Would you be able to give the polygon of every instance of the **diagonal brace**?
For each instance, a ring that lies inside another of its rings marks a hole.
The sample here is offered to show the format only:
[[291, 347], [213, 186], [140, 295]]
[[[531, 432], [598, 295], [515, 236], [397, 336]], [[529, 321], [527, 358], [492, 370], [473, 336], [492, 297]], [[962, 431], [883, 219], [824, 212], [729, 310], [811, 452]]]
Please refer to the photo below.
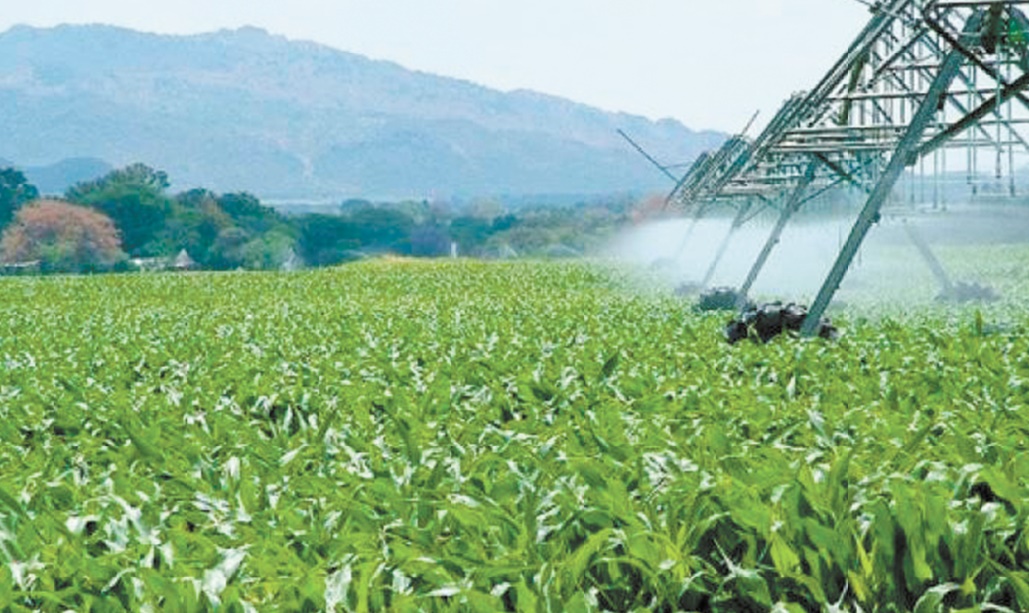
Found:
[[718, 266], [726, 253], [733, 237], [736, 233], [744, 224], [750, 211], [753, 206], [753, 201], [749, 200], [740, 207], [740, 208], [720, 246], [701, 283], [702, 288], [707, 288], [713, 278]]
[[786, 226], [793, 215], [799, 208], [804, 194], [814, 179], [818, 163], [812, 162], [808, 167], [801, 181], [794, 190], [786, 204], [783, 208], [776, 224], [748, 274], [738, 293], [738, 307], [742, 307], [747, 300], [747, 296], [773, 250], [780, 240]]
[[[881, 207], [888, 197], [904, 169], [916, 160], [920, 142], [927, 127], [937, 112], [940, 103], [962, 67], [964, 55], [955, 48], [947, 56], [938, 74], [930, 86], [927, 94], [898, 145], [878, 183], [872, 191], [853, 228], [842, 250], [824, 282], [802, 326], [801, 335], [808, 337], [813, 336], [818, 330], [822, 317], [851, 265], [870, 228], [879, 220]], [[982, 22], [982, 12], [977, 12], [967, 22], [964, 33], [977, 32]]]

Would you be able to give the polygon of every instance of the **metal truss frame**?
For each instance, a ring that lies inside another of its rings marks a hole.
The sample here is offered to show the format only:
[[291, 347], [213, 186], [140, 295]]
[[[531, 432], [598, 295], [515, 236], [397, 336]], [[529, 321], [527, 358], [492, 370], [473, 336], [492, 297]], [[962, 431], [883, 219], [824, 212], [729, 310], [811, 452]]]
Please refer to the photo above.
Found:
[[[794, 214], [821, 194], [841, 186], [857, 188], [867, 198], [850, 233], [811, 307], [802, 333], [812, 335], [871, 227], [879, 221], [881, 210], [906, 168], [939, 151], [961, 149], [970, 152], [983, 149], [997, 152], [998, 176], [1003, 152], [1019, 148], [1029, 152], [1029, 141], [1017, 128], [1029, 124], [1029, 50], [1029, 23], [1020, 7], [1029, 4], [1029, 0], [881, 0], [869, 6], [873, 16], [848, 49], [811, 91], [791, 96], [756, 139], [750, 139], [743, 133], [729, 139], [718, 151], [701, 155], [670, 192], [666, 204], [690, 212], [691, 228], [717, 205], [731, 203], [739, 211], [704, 280], [709, 282], [734, 233], [746, 222], [755, 202], [769, 207], [779, 202], [779, 218], [739, 292], [745, 298]], [[1018, 108], [1024, 117], [1015, 118], [1012, 107]]]

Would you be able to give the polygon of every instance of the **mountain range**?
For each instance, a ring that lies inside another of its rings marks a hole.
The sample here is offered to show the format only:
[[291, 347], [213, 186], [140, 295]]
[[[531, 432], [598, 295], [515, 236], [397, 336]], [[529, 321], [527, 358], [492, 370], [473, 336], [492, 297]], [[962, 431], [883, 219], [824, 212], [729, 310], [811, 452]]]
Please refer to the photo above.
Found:
[[524, 90], [503, 92], [461, 80], [427, 74], [314, 43], [292, 40], [251, 27], [190, 36], [149, 34], [107, 25], [47, 27], [15, 26], [0, 35], [0, 157], [26, 169], [58, 166], [76, 176], [92, 165], [97, 169], [140, 162], [168, 172], [175, 188], [205, 187], [217, 191], [250, 191], [264, 198], [329, 200], [350, 197], [407, 198], [513, 194], [581, 194], [666, 189], [670, 183], [616, 133], [622, 128], [663, 162], [686, 163], [726, 138], [718, 132], [691, 130], [679, 122], [608, 112], [561, 98]]

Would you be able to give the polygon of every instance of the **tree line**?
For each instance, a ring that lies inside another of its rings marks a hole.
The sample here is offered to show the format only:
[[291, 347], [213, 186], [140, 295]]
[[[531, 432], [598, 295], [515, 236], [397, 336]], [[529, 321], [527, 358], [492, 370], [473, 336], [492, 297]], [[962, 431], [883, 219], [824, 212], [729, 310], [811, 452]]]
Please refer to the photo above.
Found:
[[622, 197], [600, 202], [580, 202], [570, 206], [506, 206], [490, 199], [463, 203], [415, 201], [389, 203], [349, 200], [330, 213], [286, 214], [264, 204], [255, 196], [245, 192], [221, 194], [199, 188], [171, 194], [168, 174], [141, 164], [133, 164], [91, 181], [75, 184], [58, 198], [40, 199], [39, 193], [16, 168], [0, 169], [0, 262], [9, 266], [33, 262], [42, 271], [76, 272], [129, 269], [147, 259], [169, 258], [184, 250], [197, 267], [214, 270], [238, 269], [278, 269], [298, 261], [311, 266], [333, 265], [374, 254], [387, 253], [417, 257], [438, 257], [454, 253], [477, 257], [572, 255], [589, 251], [630, 217], [631, 201]]

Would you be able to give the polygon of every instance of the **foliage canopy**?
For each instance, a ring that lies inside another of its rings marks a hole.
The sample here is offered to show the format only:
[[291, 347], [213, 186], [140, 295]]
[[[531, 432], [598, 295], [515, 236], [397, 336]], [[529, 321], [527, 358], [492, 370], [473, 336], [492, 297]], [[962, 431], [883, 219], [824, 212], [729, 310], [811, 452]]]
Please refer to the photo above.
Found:
[[17, 210], [24, 204], [38, 198], [39, 194], [37, 189], [27, 181], [23, 173], [13, 168], [2, 168], [0, 172], [0, 231], [4, 228], [12, 219]]
[[75, 272], [108, 270], [124, 259], [117, 231], [111, 219], [95, 210], [58, 201], [44, 200], [35, 202], [20, 209], [4, 232], [0, 245], [3, 260], [9, 262], [40, 261], [42, 269], [60, 272]]

